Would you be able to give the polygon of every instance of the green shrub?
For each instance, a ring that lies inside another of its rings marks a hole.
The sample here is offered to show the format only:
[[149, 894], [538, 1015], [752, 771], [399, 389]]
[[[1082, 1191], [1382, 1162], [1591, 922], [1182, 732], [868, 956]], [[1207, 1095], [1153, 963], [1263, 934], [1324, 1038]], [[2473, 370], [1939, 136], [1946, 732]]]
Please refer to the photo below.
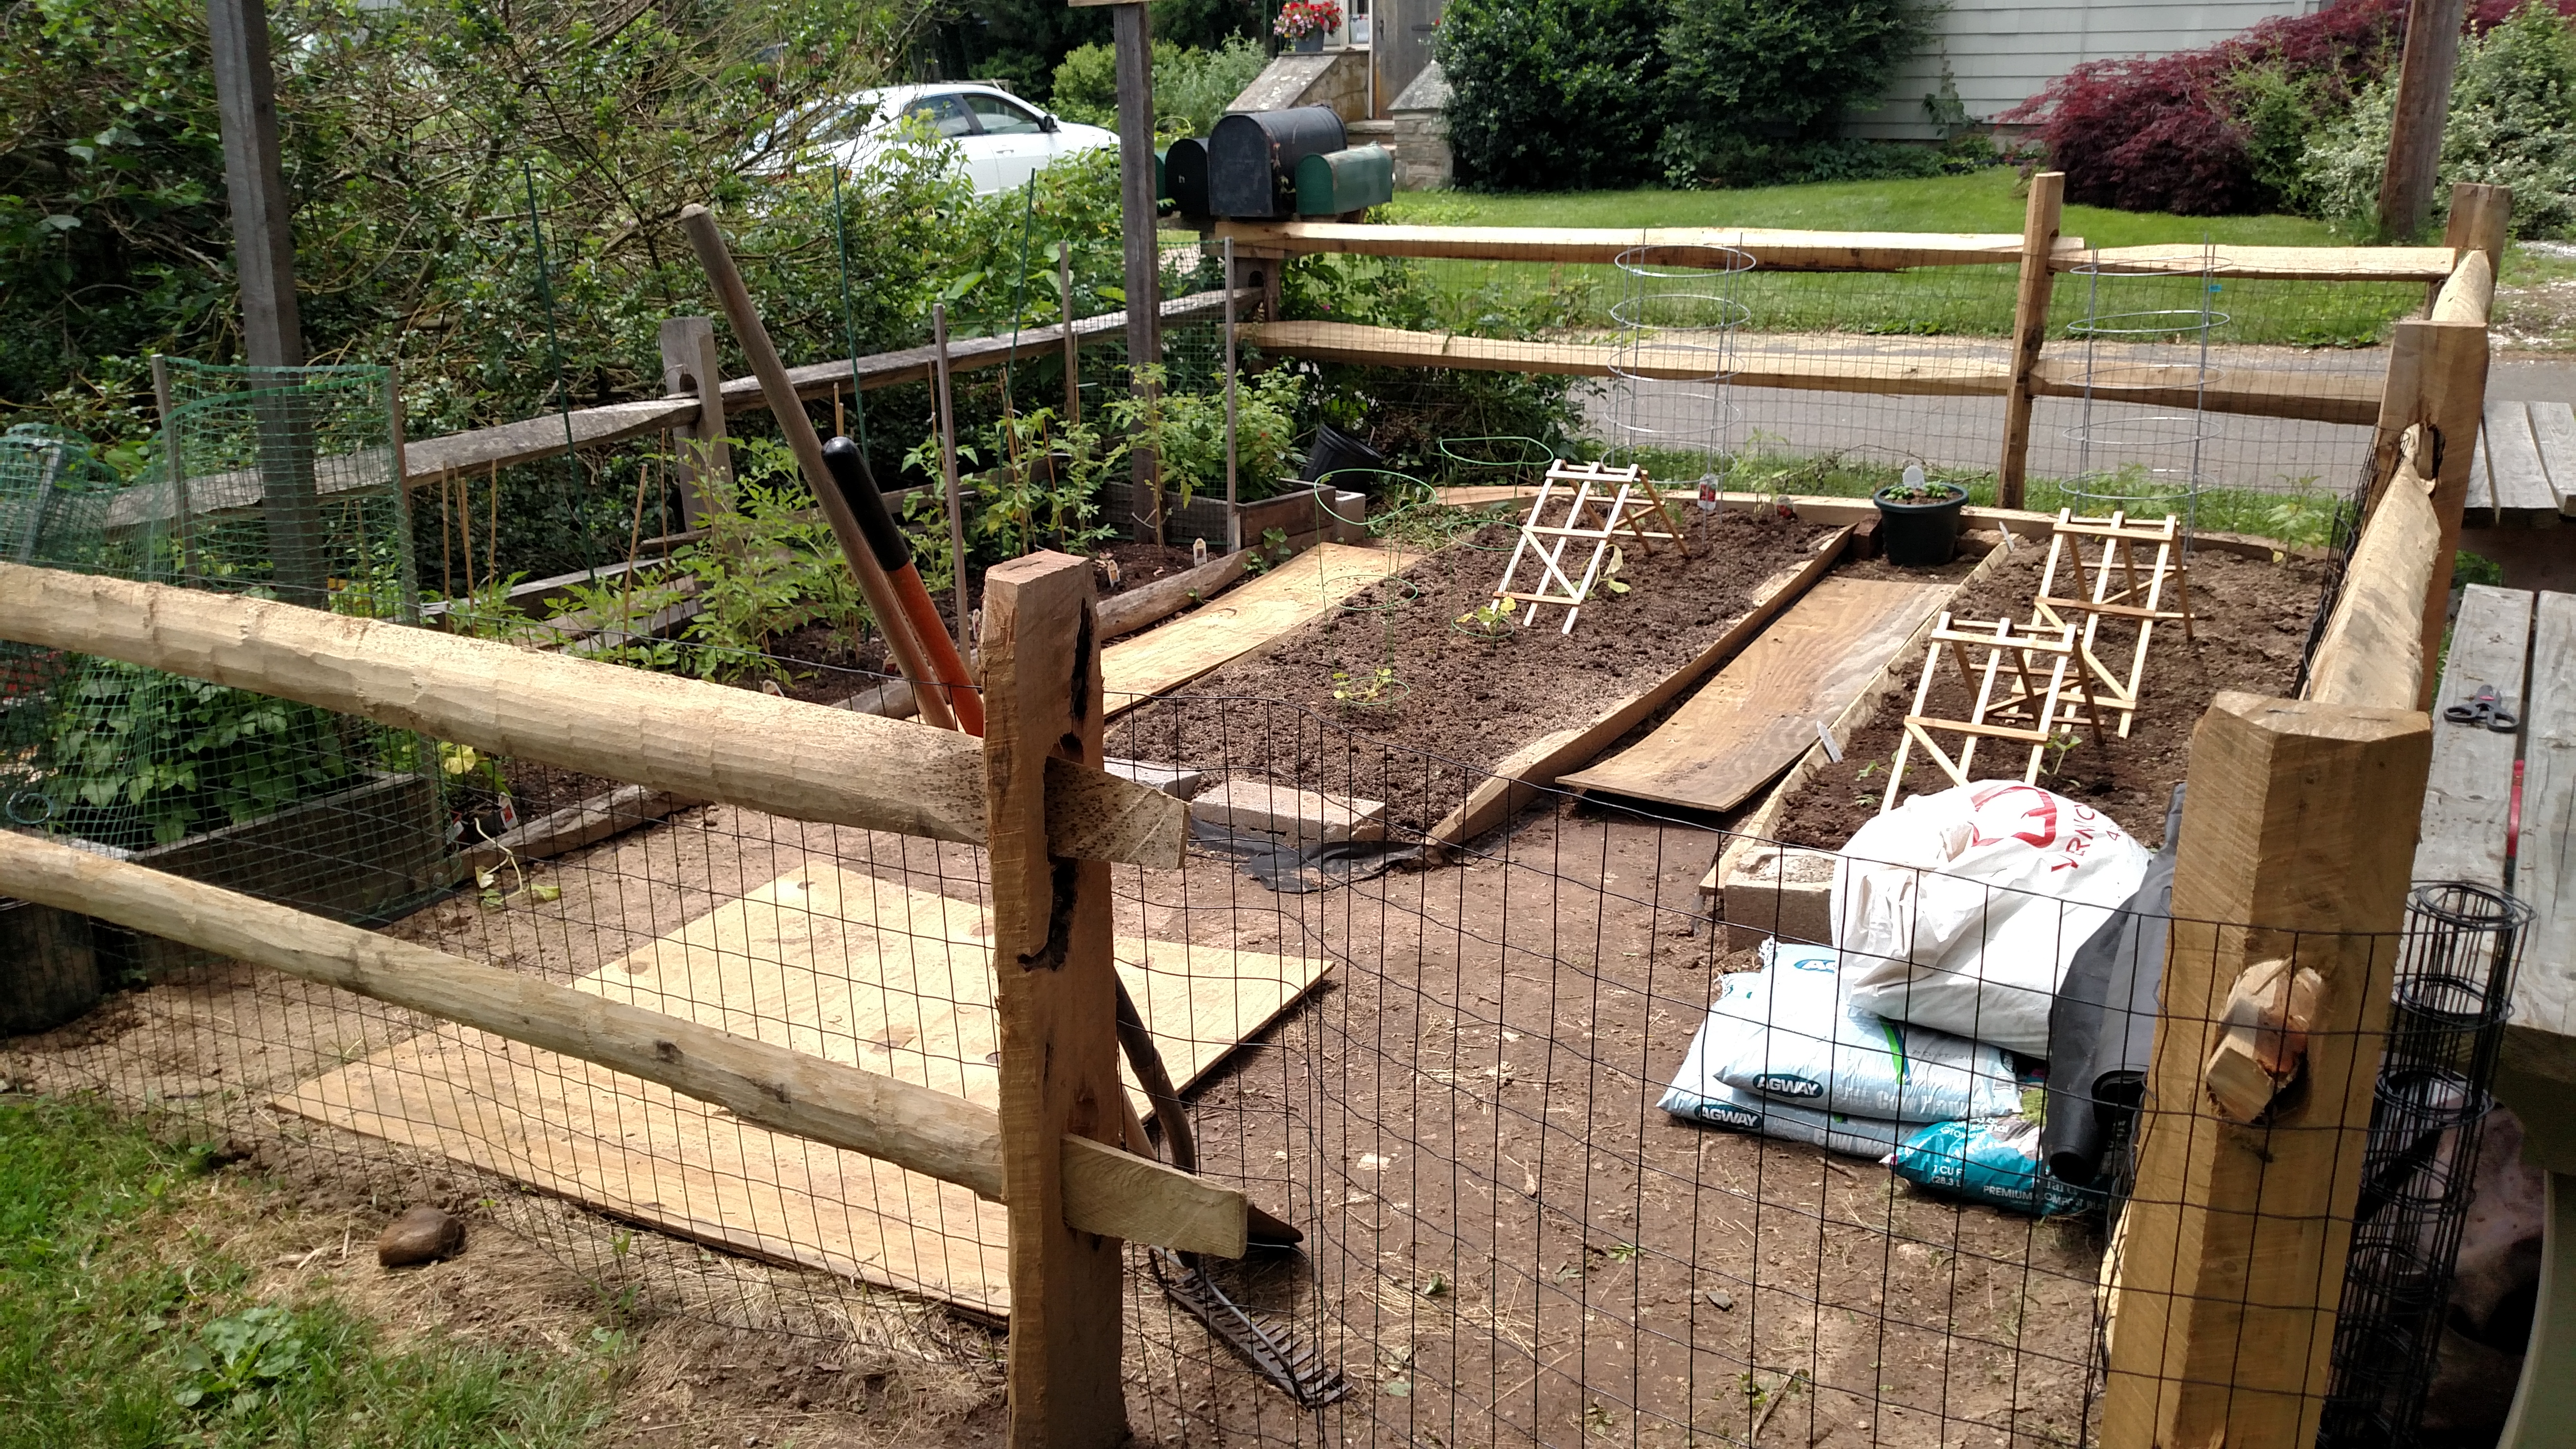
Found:
[[1452, 0], [1439, 29], [1438, 52], [1452, 95], [1445, 115], [1459, 183], [1473, 188], [1559, 190], [1637, 185], [1655, 176], [1655, 146], [1665, 126], [1664, 53], [1657, 37], [1668, 15], [1662, 0]]
[[[2576, 24], [2535, 0], [2486, 34], [2466, 40], [2447, 115], [2435, 209], [2443, 210], [2451, 184], [2464, 181], [2506, 185], [2513, 189], [2512, 223], [2516, 236], [2564, 234], [2576, 221]], [[2394, 83], [2385, 79], [2366, 88], [2344, 115], [2321, 128], [2301, 156], [2299, 198], [2321, 215], [2365, 227], [2373, 225], [2393, 121]]]
[[1666, 175], [1741, 185], [1753, 180], [1832, 179], [1854, 175], [1862, 166], [1890, 164], [1849, 143], [1823, 149], [1844, 112], [1876, 100], [1927, 32], [1928, 11], [1916, 0], [1674, 0], [1660, 38], [1667, 65], [1664, 81], [1671, 121], [1660, 153]]
[[[1237, 36], [1208, 51], [1158, 41], [1153, 47], [1153, 74], [1157, 132], [1163, 137], [1206, 136], [1226, 109], [1267, 63], [1266, 50], [1257, 42]], [[1071, 50], [1054, 71], [1052, 107], [1064, 119], [1112, 128], [1118, 123], [1114, 47], [1095, 43]]]

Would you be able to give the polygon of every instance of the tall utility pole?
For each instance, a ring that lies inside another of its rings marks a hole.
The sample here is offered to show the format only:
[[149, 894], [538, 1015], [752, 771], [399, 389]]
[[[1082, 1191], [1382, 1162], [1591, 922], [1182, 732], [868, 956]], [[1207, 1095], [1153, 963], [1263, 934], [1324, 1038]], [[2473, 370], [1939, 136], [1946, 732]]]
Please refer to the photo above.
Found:
[[2465, 0], [2410, 0], [2390, 146], [2376, 214], [2381, 232], [2392, 241], [2412, 242], [2425, 224], [2437, 175], [2445, 120], [2463, 25]]
[[[1146, 4], [1108, 2], [1113, 13], [1126, 303], [1126, 342], [1131, 370], [1160, 361], [1159, 262], [1156, 227], [1157, 196], [1150, 25]], [[1133, 536], [1140, 541], [1163, 541], [1164, 523], [1158, 459], [1147, 449], [1132, 452]], [[1069, 0], [1074, 5], [1099, 4], [1105, 0]]]
[[[268, 25], [262, 0], [208, 0], [209, 27], [232, 223], [246, 360], [253, 368], [296, 368], [305, 363], [294, 285], [291, 213], [283, 183]], [[326, 565], [313, 467], [311, 419], [282, 379], [260, 379], [255, 407], [259, 431], [258, 461], [274, 584], [286, 599], [319, 608], [327, 603]]]

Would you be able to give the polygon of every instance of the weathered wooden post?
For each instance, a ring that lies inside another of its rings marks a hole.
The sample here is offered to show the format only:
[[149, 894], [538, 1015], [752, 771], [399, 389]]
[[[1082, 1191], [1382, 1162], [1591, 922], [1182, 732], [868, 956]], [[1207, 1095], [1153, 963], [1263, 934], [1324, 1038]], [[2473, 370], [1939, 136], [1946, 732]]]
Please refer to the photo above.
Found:
[[[2101, 1441], [2105, 1449], [2308, 1449], [2320, 1421], [2430, 752], [2430, 722], [2419, 710], [2274, 699], [2233, 691], [2219, 694], [2194, 735], [2154, 1053], [2137, 1151], [2137, 1177], [2118, 1245]], [[2203, 1080], [2234, 990], [2252, 969], [2281, 960], [2318, 976], [2301, 1074], [2258, 1124], [2236, 1122], [2214, 1105]]]
[[[2382, 404], [2375, 431], [2371, 498], [2374, 507], [2398, 472], [2406, 431], [2419, 424], [2429, 429], [2431, 452], [2419, 462], [2433, 480], [2432, 507], [2443, 533], [2433, 564], [2423, 622], [2425, 659], [2438, 659], [2454, 556], [2463, 520], [2473, 457], [2482, 416], [2488, 365], [2488, 328], [2476, 323], [2413, 319], [2396, 324]], [[2429, 677], [2417, 703], [2429, 707], [2433, 685]]]
[[2034, 175], [2030, 184], [2013, 329], [2012, 356], [2006, 403], [2003, 452], [1999, 462], [1997, 501], [1999, 507], [2023, 508], [2033, 404], [2033, 378], [2046, 336], [2053, 281], [2052, 256], [2061, 227], [2064, 173], [2051, 171]]
[[2467, 0], [2410, 0], [2388, 153], [2377, 205], [2377, 225], [2389, 241], [2411, 242], [2424, 224], [2437, 174], [2443, 132]]
[[701, 409], [695, 421], [677, 430], [681, 443], [679, 465], [685, 529], [696, 530], [709, 512], [721, 511], [720, 500], [730, 496], [731, 468], [721, 384], [720, 362], [711, 317], [671, 317], [660, 323], [659, 336], [666, 394], [695, 396]]
[[984, 597], [985, 772], [1000, 1045], [1000, 1112], [1010, 1232], [1009, 1441], [1017, 1449], [1110, 1449], [1127, 1437], [1121, 1374], [1123, 1252], [1119, 1241], [1068, 1227], [1063, 1200], [1063, 1139], [1069, 1134], [1115, 1144], [1125, 1123], [1116, 1046], [1116, 995], [1106, 863], [1054, 858], [1049, 851], [1044, 767], [1050, 755], [1097, 768], [1103, 759], [1103, 701], [1089, 560], [1044, 551], [990, 569]]

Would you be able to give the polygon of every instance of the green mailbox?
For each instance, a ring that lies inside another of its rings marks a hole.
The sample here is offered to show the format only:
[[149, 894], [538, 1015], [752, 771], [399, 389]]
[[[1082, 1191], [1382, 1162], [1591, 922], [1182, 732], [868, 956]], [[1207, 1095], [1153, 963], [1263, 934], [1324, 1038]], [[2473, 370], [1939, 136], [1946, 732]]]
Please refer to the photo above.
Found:
[[1331, 152], [1309, 155], [1298, 161], [1296, 174], [1297, 214], [1305, 217], [1341, 215], [1389, 202], [1393, 195], [1393, 155], [1381, 146], [1370, 144]]

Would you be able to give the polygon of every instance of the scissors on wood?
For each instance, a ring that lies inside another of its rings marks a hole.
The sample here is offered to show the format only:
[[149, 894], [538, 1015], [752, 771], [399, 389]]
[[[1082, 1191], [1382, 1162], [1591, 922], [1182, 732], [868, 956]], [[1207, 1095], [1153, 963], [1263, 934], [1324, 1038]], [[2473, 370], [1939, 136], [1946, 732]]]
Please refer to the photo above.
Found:
[[2491, 685], [2480, 685], [2470, 700], [2447, 707], [2443, 716], [2450, 722], [2480, 726], [2496, 732], [2511, 733], [2518, 727], [2518, 716], [2505, 708], [2497, 690]]

